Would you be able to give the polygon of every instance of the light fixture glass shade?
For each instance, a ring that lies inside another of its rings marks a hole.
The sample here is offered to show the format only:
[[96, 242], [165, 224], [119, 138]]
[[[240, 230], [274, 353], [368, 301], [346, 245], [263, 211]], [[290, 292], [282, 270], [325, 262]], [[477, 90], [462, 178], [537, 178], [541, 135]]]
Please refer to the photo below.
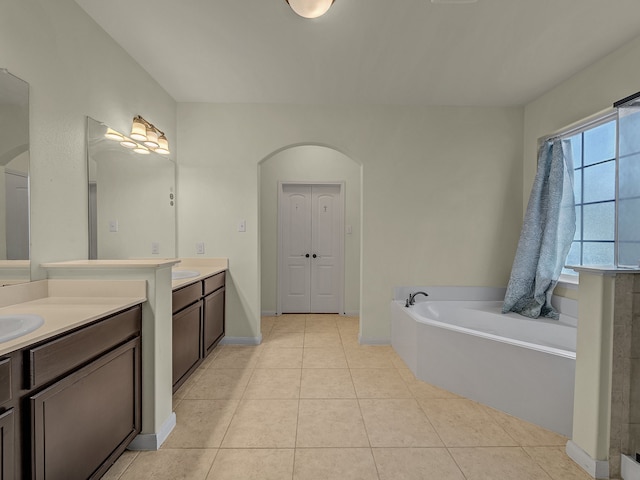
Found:
[[124, 140], [119, 143], [124, 147], [129, 148], [134, 148], [138, 146], [138, 144], [127, 138], [124, 139]]
[[161, 154], [166, 155], [170, 154], [168, 142], [167, 138], [163, 135], [161, 135], [158, 139], [158, 146], [155, 150], [155, 152]]
[[123, 135], [114, 130], [110, 128], [107, 128], [107, 131], [104, 136], [109, 139], [112, 140], [119, 141], [123, 140]]
[[147, 134], [146, 127], [142, 120], [137, 117], [133, 120], [131, 133], [130, 137], [135, 140], [140, 141], [147, 141]]
[[148, 148], [138, 145], [137, 147], [133, 149], [133, 151], [139, 154], [144, 154], [142, 155], [150, 154], [150, 150]]
[[333, 4], [334, 0], [286, 0], [287, 2], [295, 13], [302, 17], [310, 19], [317, 18], [325, 14]]
[[154, 149], [158, 147], [158, 132], [151, 128], [148, 128], [146, 134], [147, 140], [143, 141], [144, 145], [152, 149]]

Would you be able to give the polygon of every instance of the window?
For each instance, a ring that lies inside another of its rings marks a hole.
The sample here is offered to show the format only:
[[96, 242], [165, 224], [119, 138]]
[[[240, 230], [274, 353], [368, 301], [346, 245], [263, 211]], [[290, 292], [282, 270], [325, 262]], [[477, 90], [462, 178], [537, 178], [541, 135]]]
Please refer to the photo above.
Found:
[[[572, 132], [563, 137], [571, 141], [574, 167], [574, 193], [576, 213], [576, 231], [566, 264], [571, 265], [615, 265], [616, 217], [616, 154], [617, 126], [615, 116], [608, 116], [598, 122], [580, 130]], [[566, 270], [562, 273], [575, 274], [573, 270]]]

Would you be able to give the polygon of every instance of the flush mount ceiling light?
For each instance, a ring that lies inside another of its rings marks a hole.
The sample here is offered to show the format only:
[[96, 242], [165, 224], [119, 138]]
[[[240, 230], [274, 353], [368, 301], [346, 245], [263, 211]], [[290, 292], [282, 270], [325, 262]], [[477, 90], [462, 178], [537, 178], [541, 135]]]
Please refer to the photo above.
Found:
[[296, 14], [304, 18], [311, 19], [320, 17], [326, 13], [334, 2], [334, 0], [285, 0]]

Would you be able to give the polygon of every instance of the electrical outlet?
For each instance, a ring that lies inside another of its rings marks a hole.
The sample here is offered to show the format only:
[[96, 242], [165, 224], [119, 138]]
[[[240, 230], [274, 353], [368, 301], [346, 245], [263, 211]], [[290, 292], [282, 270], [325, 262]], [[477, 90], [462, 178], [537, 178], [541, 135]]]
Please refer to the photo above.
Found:
[[152, 242], [151, 247], [151, 254], [159, 254], [160, 252], [160, 247], [159, 242]]
[[196, 254], [204, 254], [205, 252], [205, 246], [204, 242], [197, 242], [196, 245]]

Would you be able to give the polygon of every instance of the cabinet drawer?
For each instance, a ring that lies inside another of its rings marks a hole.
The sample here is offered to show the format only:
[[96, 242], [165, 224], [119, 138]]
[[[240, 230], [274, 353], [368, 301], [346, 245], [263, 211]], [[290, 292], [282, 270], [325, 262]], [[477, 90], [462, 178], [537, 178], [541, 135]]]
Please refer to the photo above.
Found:
[[141, 328], [141, 307], [138, 306], [63, 336], [57, 339], [37, 347], [28, 350], [29, 388], [33, 388], [43, 384], [98, 356], [130, 338], [139, 335]]
[[199, 300], [202, 295], [202, 282], [199, 281], [174, 291], [172, 295], [172, 314], [191, 304]]
[[204, 279], [204, 295], [207, 295], [224, 286], [225, 284], [225, 272], [221, 272], [213, 276]]
[[11, 358], [7, 358], [0, 361], [0, 406], [4, 405], [4, 404], [12, 399], [12, 391], [11, 384], [12, 386], [11, 371]]

